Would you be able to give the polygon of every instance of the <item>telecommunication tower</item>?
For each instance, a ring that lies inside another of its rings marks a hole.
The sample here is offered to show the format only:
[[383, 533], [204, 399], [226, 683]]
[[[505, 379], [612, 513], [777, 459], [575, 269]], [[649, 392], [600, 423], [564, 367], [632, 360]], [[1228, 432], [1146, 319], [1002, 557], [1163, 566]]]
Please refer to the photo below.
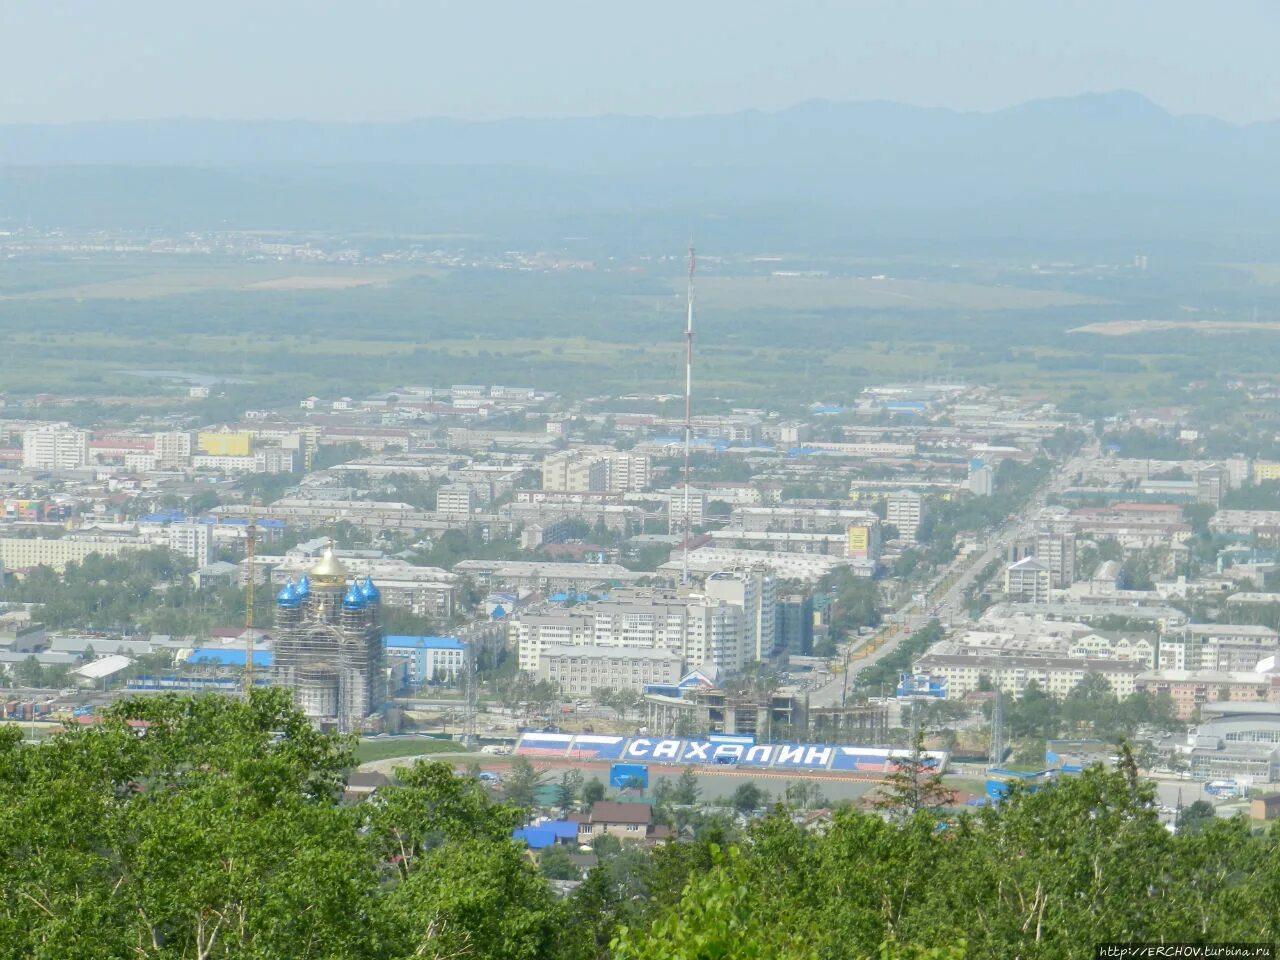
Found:
[[688, 556], [691, 531], [690, 496], [690, 466], [692, 431], [691, 412], [691, 401], [693, 354], [694, 287], [696, 261], [694, 245], [691, 240], [688, 253], [687, 317], [686, 328], [686, 380], [684, 425], [683, 504], [682, 585], [687, 585], [689, 581], [689, 569]]

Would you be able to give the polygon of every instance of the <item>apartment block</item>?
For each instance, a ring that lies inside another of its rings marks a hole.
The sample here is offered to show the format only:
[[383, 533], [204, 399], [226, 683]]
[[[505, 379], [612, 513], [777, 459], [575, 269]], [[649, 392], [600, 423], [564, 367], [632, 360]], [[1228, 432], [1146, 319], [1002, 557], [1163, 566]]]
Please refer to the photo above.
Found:
[[903, 490], [886, 496], [886, 524], [897, 528], [900, 538], [908, 542], [915, 542], [920, 524], [924, 514], [923, 496], [915, 491]]
[[569, 647], [551, 647], [540, 654], [537, 677], [557, 683], [566, 696], [588, 696], [597, 689], [641, 691], [648, 684], [676, 684], [685, 670], [683, 658], [673, 651], [657, 649], [633, 649], [590, 645]]
[[26, 430], [22, 433], [23, 467], [29, 469], [54, 470], [82, 468], [89, 463], [89, 431], [76, 429], [63, 424], [42, 426]]

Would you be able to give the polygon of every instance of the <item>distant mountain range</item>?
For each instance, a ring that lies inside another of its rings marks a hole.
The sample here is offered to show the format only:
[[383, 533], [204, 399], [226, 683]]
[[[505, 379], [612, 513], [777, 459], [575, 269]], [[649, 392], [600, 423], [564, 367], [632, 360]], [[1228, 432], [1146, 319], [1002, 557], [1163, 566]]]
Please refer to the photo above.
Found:
[[[1228, 233], [1273, 236], [1280, 218], [1280, 122], [1239, 125], [1203, 116], [1174, 116], [1136, 93], [1114, 92], [1032, 102], [991, 113], [961, 112], [888, 103], [811, 101], [772, 114], [757, 111], [683, 118], [611, 116], [478, 122], [437, 119], [392, 123], [183, 120], [0, 126], [0, 221], [102, 222], [116, 216], [151, 223], [203, 223], [219, 211], [221, 221], [243, 226], [380, 226], [392, 229], [467, 228], [468, 217], [556, 221], [633, 216], [645, 219], [750, 216], [757, 227], [785, 219], [788, 235], [804, 235], [797, 218], [818, 217], [824, 234], [851, 218], [869, 232], [1026, 234], [1040, 223], [1050, 232], [1168, 236]], [[109, 184], [113, 197], [93, 196]]]

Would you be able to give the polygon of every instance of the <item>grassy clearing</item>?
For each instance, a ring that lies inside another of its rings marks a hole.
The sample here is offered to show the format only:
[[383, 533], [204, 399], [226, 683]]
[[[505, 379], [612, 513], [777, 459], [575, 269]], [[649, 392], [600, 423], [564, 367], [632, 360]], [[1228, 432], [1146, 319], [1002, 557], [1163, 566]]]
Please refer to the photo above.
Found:
[[356, 749], [357, 760], [361, 763], [386, 759], [467, 752], [468, 748], [459, 742], [414, 737], [407, 739], [364, 739], [359, 742]]
[[699, 303], [708, 311], [761, 309], [790, 311], [856, 309], [934, 310], [939, 309], [990, 310], [1031, 309], [1104, 303], [1101, 299], [1066, 292], [938, 281], [831, 277], [712, 277], [698, 280]]

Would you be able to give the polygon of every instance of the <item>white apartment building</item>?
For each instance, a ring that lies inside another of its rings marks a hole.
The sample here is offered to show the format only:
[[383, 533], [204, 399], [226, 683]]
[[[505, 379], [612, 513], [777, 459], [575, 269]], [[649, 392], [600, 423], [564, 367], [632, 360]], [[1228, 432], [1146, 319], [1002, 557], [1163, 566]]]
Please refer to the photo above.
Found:
[[572, 647], [552, 647], [542, 652], [537, 672], [538, 679], [556, 682], [566, 696], [588, 696], [597, 689], [641, 691], [648, 684], [676, 684], [683, 674], [684, 662], [680, 655], [667, 650], [623, 649], [592, 645]]
[[544, 460], [542, 466], [542, 490], [573, 492], [624, 492], [644, 490], [650, 484], [651, 462], [647, 455], [626, 451], [592, 448], [576, 448], [549, 454]]
[[1198, 671], [1202, 670], [1251, 671], [1259, 660], [1280, 652], [1280, 634], [1267, 626], [1240, 624], [1188, 624], [1162, 637], [1159, 647], [1158, 668], [1163, 671], [1172, 670]]
[[21, 570], [42, 565], [48, 566], [60, 575], [70, 561], [81, 562], [90, 554], [97, 553], [106, 556], [114, 556], [125, 550], [141, 550], [148, 546], [147, 542], [139, 537], [126, 538], [104, 537], [99, 539], [52, 539], [0, 538], [0, 568], [6, 571]]
[[508, 628], [509, 643], [517, 648], [520, 670], [530, 673], [537, 673], [543, 651], [553, 647], [570, 647], [590, 645], [594, 640], [594, 616], [579, 607], [541, 613], [525, 613], [510, 621]]
[[714, 583], [712, 592], [723, 596], [694, 594], [682, 598], [670, 594], [629, 596], [583, 604], [571, 608], [518, 615], [509, 625], [509, 640], [518, 647], [520, 669], [536, 673], [543, 653], [551, 647], [573, 647], [589, 645], [610, 649], [668, 651], [690, 666], [713, 665], [725, 672], [735, 672], [757, 658], [759, 650], [771, 651], [775, 641], [775, 601], [773, 580], [761, 571], [747, 575], [729, 574]]
[[474, 511], [474, 499], [472, 486], [463, 482], [443, 485], [437, 490], [436, 501], [436, 512], [442, 514], [450, 516], [468, 516]]
[[85, 466], [89, 461], [89, 432], [73, 428], [66, 424], [51, 424], [25, 430], [22, 434], [23, 468], [48, 470], [75, 469]]
[[946, 699], [959, 699], [979, 689], [983, 679], [1005, 694], [1020, 697], [1031, 682], [1035, 681], [1039, 689], [1057, 698], [1066, 697], [1087, 675], [1097, 674], [1106, 679], [1111, 689], [1121, 699], [1134, 692], [1136, 679], [1147, 669], [1139, 660], [1097, 660], [1057, 657], [1015, 656], [972, 656], [961, 654], [937, 654], [927, 653], [913, 663], [914, 672], [945, 681]]
[[194, 520], [188, 520], [184, 522], [170, 524], [166, 530], [169, 549], [190, 558], [195, 564], [197, 569], [208, 566], [213, 560], [213, 524], [200, 523]]
[[1049, 601], [1052, 581], [1052, 573], [1049, 568], [1034, 557], [1027, 557], [1005, 568], [1004, 589], [1007, 596], [1014, 601], [1030, 603], [1045, 603]]
[[195, 440], [193, 434], [187, 431], [167, 431], [154, 434], [153, 454], [158, 467], [162, 469], [179, 469], [189, 465], [195, 449]]
[[744, 612], [743, 623], [744, 635], [741, 639], [742, 650], [748, 661], [766, 659], [772, 652], [776, 643], [776, 581], [766, 567], [758, 566], [746, 570], [712, 573], [705, 579], [704, 592], [708, 600], [722, 601], [741, 607]]
[[900, 538], [907, 542], [915, 542], [924, 511], [922, 495], [914, 491], [902, 490], [886, 496], [886, 524], [897, 528]]
[[689, 618], [687, 623], [684, 652], [686, 663], [692, 667], [713, 665], [726, 673], [739, 670], [752, 660], [754, 651], [747, 648], [749, 634], [743, 607], [703, 597], [692, 601], [688, 605]]

